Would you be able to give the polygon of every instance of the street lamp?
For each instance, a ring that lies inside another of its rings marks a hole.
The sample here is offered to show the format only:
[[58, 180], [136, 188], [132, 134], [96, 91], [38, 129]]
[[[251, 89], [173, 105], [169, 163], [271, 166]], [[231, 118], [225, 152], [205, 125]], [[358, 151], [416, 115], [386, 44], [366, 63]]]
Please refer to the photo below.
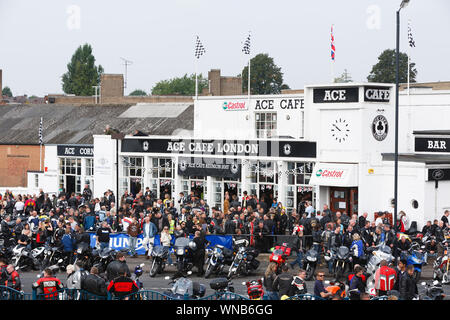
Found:
[[395, 151], [394, 156], [395, 160], [394, 165], [394, 215], [393, 217], [394, 229], [397, 230], [397, 223], [398, 201], [398, 137], [399, 115], [399, 45], [400, 23], [400, 10], [404, 8], [408, 5], [410, 0], [402, 0], [399, 8], [396, 13], [396, 77], [395, 100]]

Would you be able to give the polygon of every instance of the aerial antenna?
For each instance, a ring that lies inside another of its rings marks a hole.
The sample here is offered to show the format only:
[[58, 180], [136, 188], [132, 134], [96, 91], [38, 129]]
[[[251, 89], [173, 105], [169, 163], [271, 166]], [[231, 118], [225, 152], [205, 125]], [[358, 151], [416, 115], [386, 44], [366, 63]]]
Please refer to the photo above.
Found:
[[133, 62], [122, 57], [119, 57], [124, 61], [125, 71], [124, 88], [125, 90], [127, 87], [127, 68], [129, 64], [130, 66]]

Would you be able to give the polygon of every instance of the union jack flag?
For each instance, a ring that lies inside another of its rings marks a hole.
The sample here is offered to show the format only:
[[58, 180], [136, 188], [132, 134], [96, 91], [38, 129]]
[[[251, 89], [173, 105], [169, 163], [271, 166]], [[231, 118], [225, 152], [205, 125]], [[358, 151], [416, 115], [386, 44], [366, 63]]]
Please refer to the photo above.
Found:
[[331, 58], [334, 62], [335, 58], [335, 48], [334, 41], [333, 28], [333, 24], [331, 27]]

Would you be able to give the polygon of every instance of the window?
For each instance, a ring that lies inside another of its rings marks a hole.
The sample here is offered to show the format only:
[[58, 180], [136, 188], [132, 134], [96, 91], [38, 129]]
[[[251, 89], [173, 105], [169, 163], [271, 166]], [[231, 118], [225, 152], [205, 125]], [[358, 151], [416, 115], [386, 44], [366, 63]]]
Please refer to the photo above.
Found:
[[86, 159], [86, 166], [85, 175], [88, 176], [93, 176], [94, 174], [94, 172], [93, 159]]
[[277, 113], [275, 112], [257, 112], [256, 114], [255, 112], [255, 117], [256, 137], [259, 138], [269, 138], [273, 137], [277, 135]]
[[35, 187], [38, 188], [39, 186], [39, 174], [35, 174]]
[[313, 163], [309, 162], [287, 162], [287, 179], [288, 183], [286, 195], [286, 205], [288, 212], [292, 212], [293, 208], [297, 208], [299, 203], [306, 199], [311, 200], [314, 207], [315, 203], [315, 195], [314, 188], [309, 185], [313, 168]]
[[143, 177], [143, 157], [123, 157], [124, 163], [124, 176], [129, 177]]
[[60, 158], [60, 174], [65, 175], [63, 174], [70, 175], [81, 175], [81, 158]]

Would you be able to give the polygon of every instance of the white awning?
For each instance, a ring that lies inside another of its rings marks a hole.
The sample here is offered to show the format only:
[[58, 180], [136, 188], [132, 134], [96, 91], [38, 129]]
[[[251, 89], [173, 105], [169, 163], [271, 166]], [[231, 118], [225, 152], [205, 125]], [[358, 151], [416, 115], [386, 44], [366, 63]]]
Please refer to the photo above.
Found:
[[358, 186], [358, 164], [328, 163], [317, 163], [314, 168], [309, 184], [312, 185], [326, 186], [347, 187], [354, 187]]

